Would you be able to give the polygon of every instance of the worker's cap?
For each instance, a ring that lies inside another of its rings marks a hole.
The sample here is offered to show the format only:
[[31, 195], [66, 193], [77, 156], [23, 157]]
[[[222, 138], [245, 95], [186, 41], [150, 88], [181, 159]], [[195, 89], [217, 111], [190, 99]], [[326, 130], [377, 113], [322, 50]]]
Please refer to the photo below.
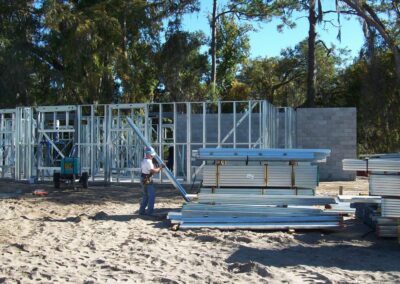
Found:
[[155, 156], [156, 154], [155, 150], [151, 147], [145, 147], [144, 153], [147, 155]]

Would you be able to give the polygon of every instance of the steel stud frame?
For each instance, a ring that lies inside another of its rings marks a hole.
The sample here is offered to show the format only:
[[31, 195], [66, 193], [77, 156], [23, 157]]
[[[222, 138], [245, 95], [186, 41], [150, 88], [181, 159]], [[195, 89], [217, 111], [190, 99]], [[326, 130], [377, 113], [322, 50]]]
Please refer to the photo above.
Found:
[[[51, 180], [53, 171], [59, 169], [61, 157], [76, 155], [81, 158], [82, 169], [89, 172], [91, 182], [135, 182], [139, 180], [139, 172], [140, 162], [143, 156], [143, 144], [135, 135], [127, 122], [127, 116], [142, 130], [145, 137], [153, 146], [163, 160], [172, 160], [173, 172], [181, 182], [192, 183], [204, 164], [191, 158], [192, 152], [200, 148], [210, 147], [235, 148], [275, 148], [280, 147], [291, 148], [296, 146], [295, 111], [290, 108], [277, 108], [266, 101], [253, 101], [184, 102], [170, 103], [136, 103], [130, 104], [45, 106], [35, 107], [20, 107], [13, 109], [0, 109], [0, 178], [8, 178], [22, 181], [37, 178], [41, 181]], [[159, 176], [155, 178], [159, 182], [167, 181], [165, 177]]]

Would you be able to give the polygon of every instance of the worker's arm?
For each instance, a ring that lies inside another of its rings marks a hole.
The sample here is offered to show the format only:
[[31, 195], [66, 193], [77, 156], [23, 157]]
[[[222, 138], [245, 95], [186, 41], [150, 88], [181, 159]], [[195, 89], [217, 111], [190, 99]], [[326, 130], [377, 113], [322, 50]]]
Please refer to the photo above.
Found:
[[161, 166], [160, 167], [151, 169], [151, 174], [155, 174], [160, 172], [164, 166], [163, 165]]

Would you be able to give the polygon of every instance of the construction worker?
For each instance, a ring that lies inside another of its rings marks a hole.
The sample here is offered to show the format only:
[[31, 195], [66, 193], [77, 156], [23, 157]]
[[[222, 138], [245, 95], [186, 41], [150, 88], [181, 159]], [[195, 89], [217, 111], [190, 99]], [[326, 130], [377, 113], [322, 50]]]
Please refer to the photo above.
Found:
[[[141, 184], [143, 192], [143, 196], [142, 200], [140, 204], [139, 215], [151, 215], [153, 214], [155, 198], [155, 191], [152, 179], [152, 175], [160, 172], [163, 167], [155, 167], [153, 163], [153, 158], [156, 154], [152, 147], [145, 147], [145, 157], [141, 163]], [[147, 206], [147, 213], [145, 210]]]

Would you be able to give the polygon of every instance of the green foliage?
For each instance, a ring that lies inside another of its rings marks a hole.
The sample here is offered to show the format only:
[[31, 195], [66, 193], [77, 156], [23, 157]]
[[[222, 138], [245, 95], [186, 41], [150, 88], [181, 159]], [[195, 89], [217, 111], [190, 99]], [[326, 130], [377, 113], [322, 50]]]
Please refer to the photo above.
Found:
[[[175, 24], [180, 22], [180, 17], [185, 13], [198, 10], [198, 1], [192, 0], [153, 1], [133, 0], [129, 1], [117, 0], [98, 1], [92, 0], [74, 1], [43, 0], [39, 1], [5, 1], [1, 3], [0, 17], [2, 25], [0, 32], [0, 64], [2, 72], [0, 74], [0, 91], [11, 98], [10, 104], [15, 105], [19, 101], [26, 104], [51, 104], [86, 103], [97, 101], [106, 103], [117, 102], [147, 101], [152, 100], [157, 83], [156, 74], [156, 62], [165, 22], [169, 20]], [[18, 78], [15, 85], [10, 84], [12, 78]]]
[[400, 92], [396, 85], [396, 75], [393, 71], [394, 65], [392, 55], [389, 51], [379, 50], [372, 59], [364, 58], [357, 60], [342, 73], [338, 79], [340, 83], [338, 89], [342, 91], [328, 103], [329, 105], [348, 106], [357, 107], [358, 119], [358, 131], [359, 153], [377, 153], [396, 152], [400, 151], [400, 117], [397, 112], [400, 108]]
[[237, 74], [241, 65], [246, 63], [249, 56], [249, 48], [250, 50], [249, 38], [247, 34], [251, 27], [247, 25], [238, 25], [235, 20], [234, 15], [222, 16], [218, 22], [217, 33], [217, 88], [222, 99], [226, 98], [230, 88], [231, 88]]
[[[251, 90], [251, 97], [259, 99], [266, 99], [277, 105], [297, 107], [302, 105], [305, 101], [306, 87], [306, 76], [307, 68], [306, 64], [307, 52], [307, 42], [305, 39], [294, 48], [288, 48], [283, 50], [280, 57], [268, 58], [258, 58], [254, 60], [250, 60], [244, 67], [239, 77], [242, 82], [247, 84]], [[333, 48], [327, 50], [323, 44], [319, 43], [316, 48], [317, 74], [317, 97], [319, 105], [324, 105], [330, 98], [332, 91], [336, 85], [335, 81], [337, 76], [338, 71], [337, 67], [341, 62], [340, 57]]]
[[1, 1], [0, 6], [0, 92], [1, 96], [0, 107], [12, 107], [16, 105], [27, 105], [31, 103], [33, 99], [33, 95], [36, 91], [35, 80], [36, 75], [35, 73], [36, 69], [41, 68], [40, 63], [32, 54], [31, 50], [36, 40], [34, 36], [38, 28], [38, 16], [33, 5], [33, 1], [10, 0], [6, 1]]
[[206, 91], [205, 82], [209, 69], [207, 54], [202, 54], [200, 51], [201, 46], [207, 42], [204, 34], [200, 32], [192, 33], [177, 31], [167, 35], [167, 40], [162, 46], [160, 51], [157, 55], [157, 67], [158, 87], [156, 91], [156, 100], [165, 102], [178, 101], [196, 101], [204, 99]]
[[[298, 107], [303, 105], [306, 100], [307, 57], [308, 53], [307, 40], [301, 41], [296, 47], [283, 49], [280, 56], [249, 59], [249, 44], [248, 32], [252, 27], [243, 24], [242, 20], [257, 20], [267, 22], [276, 16], [282, 23], [278, 28], [296, 25], [292, 12], [306, 9], [308, 1], [284, 0], [280, 1], [242, 0], [230, 0], [218, 14], [216, 40], [217, 77], [215, 88], [210, 83], [210, 61], [203, 48], [210, 43], [202, 32], [191, 33], [181, 29], [181, 16], [198, 10], [199, 0], [146, 1], [142, 0], [30, 0], [2, 0], [0, 6], [0, 108], [20, 105], [79, 104], [83, 103], [140, 102], [155, 101], [166, 102], [177, 101], [266, 99], [276, 105]], [[399, 85], [400, 63], [399, 40], [399, 4], [395, 1], [363, 1], [341, 0], [338, 7], [363, 19], [367, 45], [360, 51], [360, 57], [347, 67], [343, 67], [343, 61], [347, 59], [347, 52], [327, 46], [320, 40], [316, 40], [316, 87], [315, 106], [346, 106], [357, 107], [359, 152], [363, 153], [399, 151], [400, 139], [400, 96]], [[322, 13], [321, 1], [317, 1], [318, 17]]]

